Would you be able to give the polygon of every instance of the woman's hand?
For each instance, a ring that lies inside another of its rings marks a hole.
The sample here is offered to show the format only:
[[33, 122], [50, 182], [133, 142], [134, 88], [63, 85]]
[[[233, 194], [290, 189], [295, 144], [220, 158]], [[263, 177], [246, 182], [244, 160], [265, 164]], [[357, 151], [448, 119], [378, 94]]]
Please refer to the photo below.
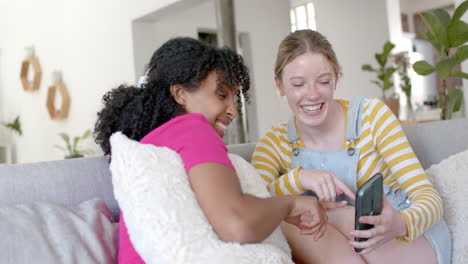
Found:
[[354, 248], [365, 248], [360, 254], [365, 254], [370, 252], [379, 246], [397, 237], [405, 236], [407, 232], [406, 222], [404, 216], [394, 209], [383, 193], [383, 209], [381, 215], [375, 216], [360, 216], [359, 223], [370, 224], [375, 226], [368, 230], [356, 230], [349, 232], [352, 237], [368, 238], [368, 241], [358, 242], [354, 241], [354, 239], [349, 242]]
[[285, 220], [287, 222], [295, 225], [301, 230], [301, 234], [306, 235], [312, 235], [314, 240], [318, 240], [325, 232], [328, 220], [326, 210], [345, 206], [347, 202], [319, 202], [315, 197], [307, 196], [295, 196], [294, 202], [289, 214]]
[[316, 170], [300, 169], [299, 172], [299, 179], [301, 184], [304, 188], [312, 191], [316, 193], [320, 201], [335, 201], [337, 195], [344, 193], [349, 197], [355, 201], [355, 195], [335, 174], [328, 172]]

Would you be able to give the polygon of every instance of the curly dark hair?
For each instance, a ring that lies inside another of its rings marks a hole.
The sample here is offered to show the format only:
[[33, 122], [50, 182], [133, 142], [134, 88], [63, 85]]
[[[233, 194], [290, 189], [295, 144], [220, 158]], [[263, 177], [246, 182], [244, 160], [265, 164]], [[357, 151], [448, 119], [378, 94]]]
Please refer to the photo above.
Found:
[[217, 72], [217, 79], [218, 89], [228, 88], [235, 91], [238, 96], [238, 108], [241, 107], [240, 93], [244, 96], [246, 102], [249, 98], [248, 91], [250, 87], [250, 80], [247, 68], [244, 64], [242, 57], [228, 48], [217, 48], [188, 37], [178, 37], [170, 40], [163, 44], [153, 55], [148, 66], [146, 83], [141, 88], [125, 85], [121, 85], [106, 93], [102, 100], [104, 107], [98, 114], [98, 118], [94, 130], [95, 141], [100, 145], [105, 154], [110, 154], [110, 136], [115, 132], [120, 131], [131, 139], [139, 141], [148, 133], [171, 119], [184, 110], [174, 99], [170, 91], [171, 86], [177, 84], [190, 91], [194, 91], [198, 89], [202, 81], [207, 78], [208, 74], [214, 70]]

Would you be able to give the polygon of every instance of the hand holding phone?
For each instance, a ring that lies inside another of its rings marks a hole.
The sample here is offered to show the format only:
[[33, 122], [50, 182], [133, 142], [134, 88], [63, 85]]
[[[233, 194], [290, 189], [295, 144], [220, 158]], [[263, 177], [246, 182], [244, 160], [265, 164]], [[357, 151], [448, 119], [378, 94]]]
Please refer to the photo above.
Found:
[[[379, 215], [382, 213], [383, 203], [382, 197], [383, 193], [383, 177], [381, 173], [377, 173], [368, 180], [357, 190], [356, 197], [355, 220], [355, 230], [365, 230], [373, 228], [373, 225], [359, 223], [359, 218], [362, 216], [366, 216]], [[355, 241], [360, 242], [368, 240], [364, 238], [355, 237]], [[355, 252], [360, 252], [364, 249], [360, 248], [355, 248]]]

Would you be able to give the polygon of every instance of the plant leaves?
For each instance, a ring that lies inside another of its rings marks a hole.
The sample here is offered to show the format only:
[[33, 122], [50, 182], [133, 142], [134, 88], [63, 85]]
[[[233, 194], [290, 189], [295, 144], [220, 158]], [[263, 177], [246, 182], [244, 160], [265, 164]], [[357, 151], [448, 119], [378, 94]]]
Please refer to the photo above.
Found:
[[461, 78], [468, 79], [468, 74], [463, 72], [461, 72], [455, 69], [453, 69], [450, 74], [450, 76], [460, 77]]
[[446, 80], [452, 71], [453, 67], [457, 64], [455, 60], [451, 58], [441, 60], [436, 66], [435, 69], [439, 76], [442, 80]]
[[391, 88], [392, 86], [393, 88], [394, 83], [388, 80], [386, 80], [385, 79], [384, 84], [383, 90], [385, 91]]
[[462, 63], [464, 61], [468, 58], [468, 45], [464, 45], [464, 46], [459, 47], [455, 53], [452, 57], [456, 62], [458, 64]]
[[381, 88], [383, 89], [382, 84], [379, 82], [375, 80], [370, 81], [375, 84]]
[[388, 41], [384, 44], [382, 56], [384, 58], [385, 62], [386, 62], [389, 55], [391, 51], [395, 46], [394, 44], [389, 41]]
[[453, 109], [453, 112], [457, 112], [460, 111], [463, 101], [463, 92], [461, 89], [452, 87], [453, 88], [448, 88], [448, 97], [449, 101], [452, 100], [456, 101], [455, 102]]
[[431, 65], [427, 62], [423, 60], [419, 61], [417, 61], [417, 62], [413, 64], [413, 68], [416, 73], [424, 76], [430, 74], [435, 70], [432, 65]]
[[382, 54], [377, 53], [376, 52], [375, 57], [378, 63], [381, 67], [384, 67], [385, 63], [382, 57]]
[[452, 113], [460, 111], [460, 110], [462, 103], [463, 94], [461, 90], [457, 88], [451, 87], [447, 89], [447, 97], [445, 115], [446, 113], [446, 119], [451, 119], [452, 115]]
[[432, 33], [435, 38], [442, 46], [443, 48], [448, 47], [448, 43], [447, 30], [440, 21], [436, 15], [430, 12], [425, 12], [421, 14], [421, 16], [426, 24], [430, 29]]
[[71, 144], [69, 135], [63, 132], [58, 134], [60, 135], [60, 137], [64, 140], [66, 145], [66, 148], [70, 154], [71, 152], [72, 154], [73, 150], [72, 145]]
[[385, 76], [384, 72], [382, 72], [380, 71], [377, 76], [379, 80], [381, 80], [383, 83], [385, 80]]
[[80, 142], [80, 137], [76, 136], [77, 137], [74, 137], [73, 141], [73, 145], [72, 149], [75, 154], [76, 152], [77, 147], [79, 140]]
[[384, 75], [384, 85], [383, 89], [386, 90], [390, 89], [393, 85], [393, 82], [390, 81], [390, 79], [393, 74], [397, 69], [398, 68], [390, 67], [386, 69]]
[[88, 131], [87, 129], [81, 137], [81, 139], [84, 139], [82, 140], [89, 138], [91, 135], [91, 130], [88, 129]]
[[431, 32], [423, 30], [420, 30], [419, 33], [424, 36], [425, 39], [430, 42], [439, 55], [443, 54], [443, 48], [440, 44], [435, 38]]
[[3, 125], [11, 129], [20, 135], [22, 135], [22, 132], [20, 118], [18, 115], [13, 122], [8, 123], [4, 123]]
[[463, 21], [459, 20], [452, 22], [449, 26], [447, 30], [448, 32], [449, 47], [457, 47], [467, 42], [468, 40], [468, 24]]
[[439, 20], [441, 24], [445, 27], [447, 27], [451, 22], [451, 18], [449, 13], [444, 9], [439, 8], [437, 9], [432, 11], [432, 12]]
[[[71, 137], [66, 133], [59, 133], [59, 134], [66, 144], [66, 155], [69, 156], [83, 155], [85, 150], [81, 150], [78, 145], [83, 140], [88, 138], [92, 135], [92, 131], [88, 128], [81, 136], [77, 136], [73, 137], [73, 139], [71, 142]], [[59, 148], [63, 150], [65, 150], [61, 147], [57, 146]]]
[[363, 64], [361, 69], [365, 71], [374, 72], [377, 70], [373, 69], [371, 65], [367, 64], [364, 65]]
[[66, 149], [61, 146], [57, 145], [54, 145], [54, 147], [63, 151], [66, 151]]
[[389, 79], [394, 72], [397, 70], [392, 67], [388, 68], [384, 67], [387, 63], [388, 58], [391, 50], [396, 46], [389, 41], [387, 41], [384, 45], [382, 49], [382, 53], [378, 53], [374, 54], [375, 58], [377, 61], [380, 67], [374, 68], [368, 64], [362, 65], [361, 69], [365, 71], [369, 71], [377, 73], [377, 80], [370, 81], [375, 84], [379, 87], [384, 91], [392, 87], [393, 87], [393, 83]]
[[468, 1], [465, 1], [457, 7], [453, 15], [452, 20], [452, 24], [455, 21], [460, 20], [461, 18], [464, 14], [468, 8]]
[[70, 143], [70, 139], [68, 135], [69, 134], [67, 134], [63, 132], [61, 133], [59, 133], [59, 134], [64, 141], [68, 144]]
[[385, 78], [389, 78], [393, 75], [392, 74], [398, 69], [394, 67], [390, 67], [386, 69], [385, 74]]
[[395, 46], [394, 44], [389, 41], [387, 41], [384, 45], [382, 53], [380, 55], [379, 53], [375, 54], [375, 57], [380, 66], [383, 67], [386, 65], [388, 58], [389, 55], [391, 51]]

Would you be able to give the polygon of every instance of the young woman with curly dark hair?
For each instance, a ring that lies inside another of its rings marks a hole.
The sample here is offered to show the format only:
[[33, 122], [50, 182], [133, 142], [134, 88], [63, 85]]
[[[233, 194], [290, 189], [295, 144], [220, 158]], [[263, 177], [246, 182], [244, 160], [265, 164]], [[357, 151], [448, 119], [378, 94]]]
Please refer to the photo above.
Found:
[[[237, 175], [227, 155], [227, 148], [221, 139], [227, 127], [238, 114], [237, 108], [241, 105], [235, 102], [236, 94], [242, 93], [247, 97], [250, 84], [248, 72], [241, 57], [228, 48], [219, 49], [190, 38], [175, 38], [165, 43], [154, 53], [148, 66], [146, 82], [140, 88], [122, 85], [108, 92], [103, 98], [104, 108], [99, 112], [95, 130], [96, 142], [100, 144], [106, 155], [111, 153], [109, 138], [115, 132], [120, 131], [128, 137], [141, 143], [167, 147], [177, 152], [184, 163], [190, 183], [201, 207], [216, 232], [222, 240], [244, 243], [253, 243], [262, 241], [284, 220], [301, 228], [303, 233], [312, 235], [317, 239], [323, 234], [326, 218], [323, 207], [334, 207], [342, 205], [330, 202], [320, 205], [316, 198], [301, 196], [279, 196], [272, 198], [260, 198], [242, 193]], [[144, 263], [133, 247], [128, 235], [122, 213], [120, 218], [119, 263]]]

